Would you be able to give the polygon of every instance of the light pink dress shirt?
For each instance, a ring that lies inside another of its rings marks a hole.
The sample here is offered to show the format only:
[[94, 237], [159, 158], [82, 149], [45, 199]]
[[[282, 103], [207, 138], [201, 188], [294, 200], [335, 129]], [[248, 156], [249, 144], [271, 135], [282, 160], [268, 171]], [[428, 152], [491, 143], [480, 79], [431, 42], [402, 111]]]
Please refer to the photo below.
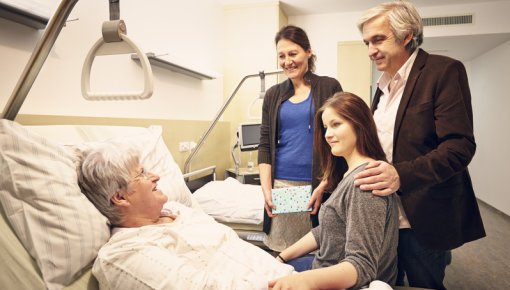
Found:
[[[384, 72], [378, 80], [378, 87], [382, 92], [380, 100], [374, 113], [374, 119], [376, 123], [379, 139], [388, 160], [391, 164], [393, 157], [393, 140], [395, 123], [397, 111], [403, 94], [404, 89], [412, 67], [416, 58], [418, 50], [415, 50], [404, 64], [392, 78], [388, 73]], [[412, 228], [406, 216], [399, 198], [398, 197], [399, 215], [399, 228]]]

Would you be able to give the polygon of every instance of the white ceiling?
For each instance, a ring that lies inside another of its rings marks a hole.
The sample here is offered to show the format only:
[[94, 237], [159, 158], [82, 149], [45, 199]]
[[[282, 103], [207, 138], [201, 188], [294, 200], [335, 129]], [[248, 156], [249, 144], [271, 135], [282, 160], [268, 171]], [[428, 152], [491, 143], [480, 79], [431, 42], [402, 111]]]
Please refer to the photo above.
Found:
[[421, 47], [430, 53], [444, 55], [463, 61], [468, 61], [484, 53], [509, 40], [510, 40], [510, 33], [500, 33], [498, 34], [465, 35], [461, 36], [435, 37], [425, 37], [424, 41]]
[[[434, 37], [425, 37], [422, 48], [432, 53], [446, 55], [464, 61], [468, 61], [505, 42], [510, 40], [510, 33], [500, 33], [498, 34], [468, 35], [462, 36]], [[279, 0], [282, 8], [286, 15], [291, 16], [313, 14], [350, 12], [366, 10], [381, 3], [381, 0]], [[456, 5], [474, 3], [479, 3], [494, 2], [494, 0], [411, 0], [418, 7], [422, 7], [452, 5]], [[228, 5], [246, 4], [260, 2], [266, 2], [269, 0], [220, 0], [223, 4]]]
[[[344, 12], [363, 11], [379, 4], [384, 1], [378, 0], [279, 0], [285, 13], [289, 16], [308, 14], [335, 13]], [[441, 0], [413, 0], [412, 2], [418, 7], [438, 6], [447, 5], [455, 5], [473, 3], [493, 2], [496, 0], [447, 0], [449, 1]], [[232, 3], [254, 2], [254, 0], [227, 0]]]
[[[334, 13], [360, 11], [364, 11], [385, 1], [390, 1], [388, 0], [308, 0], [229, 0], [220, 0], [218, 1], [224, 5], [234, 5], [260, 3], [269, 2], [269, 1], [280, 2], [282, 8], [286, 15], [291, 16], [311, 14]], [[499, 1], [497, 0], [411, 0], [418, 7], [424, 7], [450, 5], [454, 5], [474, 3], [481, 3]]]

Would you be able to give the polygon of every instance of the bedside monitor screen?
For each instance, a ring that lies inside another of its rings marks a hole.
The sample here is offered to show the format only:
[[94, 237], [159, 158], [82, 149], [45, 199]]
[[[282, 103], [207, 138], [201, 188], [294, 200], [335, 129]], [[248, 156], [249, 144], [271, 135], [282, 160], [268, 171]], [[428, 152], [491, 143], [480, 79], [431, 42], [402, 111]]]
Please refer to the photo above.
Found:
[[254, 123], [249, 124], [241, 124], [238, 130], [239, 138], [239, 146], [241, 151], [255, 150], [258, 149], [260, 138], [260, 124]]

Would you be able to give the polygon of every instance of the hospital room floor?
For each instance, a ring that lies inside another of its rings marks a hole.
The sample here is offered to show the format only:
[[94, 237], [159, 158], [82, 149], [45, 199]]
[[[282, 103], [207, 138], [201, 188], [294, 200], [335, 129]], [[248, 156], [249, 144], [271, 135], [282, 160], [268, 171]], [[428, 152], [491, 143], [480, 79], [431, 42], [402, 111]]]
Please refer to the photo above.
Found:
[[487, 236], [485, 238], [466, 244], [459, 248], [452, 251], [453, 258], [452, 263], [446, 270], [445, 286], [450, 290], [467, 290], [475, 289], [479, 290], [490, 289], [510, 289], [510, 251], [508, 251], [510, 239], [510, 217], [500, 212], [483, 202], [478, 201]]

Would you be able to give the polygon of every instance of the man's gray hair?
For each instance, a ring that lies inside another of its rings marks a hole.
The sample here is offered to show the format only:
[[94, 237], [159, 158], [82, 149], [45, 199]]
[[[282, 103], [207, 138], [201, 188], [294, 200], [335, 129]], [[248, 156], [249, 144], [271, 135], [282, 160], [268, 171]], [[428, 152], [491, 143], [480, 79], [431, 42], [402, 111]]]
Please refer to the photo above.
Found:
[[78, 182], [82, 192], [109, 221], [113, 225], [119, 225], [123, 222], [123, 217], [111, 201], [114, 194], [124, 191], [128, 191], [128, 185], [131, 179], [131, 170], [140, 164], [140, 158], [139, 153], [136, 149], [120, 144], [105, 143], [83, 152], [81, 157], [82, 161], [78, 171]]
[[406, 46], [406, 50], [411, 53], [423, 43], [423, 27], [421, 17], [415, 7], [412, 3], [404, 0], [396, 1], [386, 2], [370, 9], [358, 20], [358, 28], [362, 33], [364, 24], [380, 16], [386, 16], [389, 22], [391, 29], [394, 34], [396, 39], [399, 43], [403, 43], [406, 37], [410, 33], [414, 34], [411, 40]]

